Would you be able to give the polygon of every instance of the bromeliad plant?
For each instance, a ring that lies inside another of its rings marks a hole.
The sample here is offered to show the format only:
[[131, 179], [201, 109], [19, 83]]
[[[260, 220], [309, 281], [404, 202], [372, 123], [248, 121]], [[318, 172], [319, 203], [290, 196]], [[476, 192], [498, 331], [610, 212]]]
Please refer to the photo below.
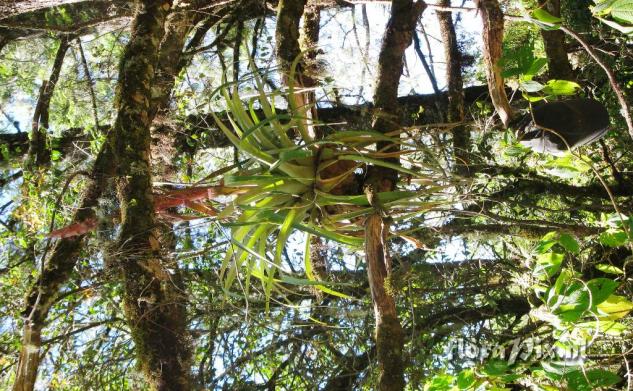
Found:
[[[439, 164], [425, 148], [402, 139], [399, 133], [387, 134], [358, 130], [336, 130], [318, 140], [311, 131], [316, 124], [310, 118], [309, 113], [312, 107], [298, 105], [293, 97], [304, 92], [296, 89], [290, 74], [288, 90], [267, 92], [261, 75], [254, 71], [255, 94], [247, 99], [241, 98], [239, 85], [224, 85], [219, 90], [227, 105], [228, 124], [215, 117], [218, 126], [241, 153], [250, 159], [237, 174], [224, 177], [224, 186], [240, 188], [242, 193], [217, 216], [231, 228], [231, 245], [227, 252], [221, 271], [226, 289], [230, 288], [240, 274], [244, 272], [244, 292], [248, 292], [251, 276], [262, 280], [267, 299], [278, 283], [317, 285], [319, 289], [331, 294], [341, 295], [325, 287], [312, 276], [309, 256], [305, 257], [305, 268], [307, 279], [295, 279], [284, 273], [281, 267], [282, 254], [292, 232], [296, 230], [357, 248], [363, 244], [363, 218], [374, 210], [362, 191], [362, 179], [367, 165], [385, 166], [398, 171], [409, 180], [403, 190], [379, 193], [378, 200], [396, 223], [428, 210], [438, 203], [429, 200], [431, 194], [446, 186], [446, 176]], [[380, 140], [400, 145], [400, 151], [386, 153], [373, 147]], [[282, 112], [275, 108], [275, 99], [286, 97], [288, 109]], [[419, 157], [422, 153], [430, 163], [415, 163], [409, 157]], [[403, 165], [387, 162], [382, 159], [399, 157]], [[292, 73], [296, 67], [296, 60], [292, 67]]]

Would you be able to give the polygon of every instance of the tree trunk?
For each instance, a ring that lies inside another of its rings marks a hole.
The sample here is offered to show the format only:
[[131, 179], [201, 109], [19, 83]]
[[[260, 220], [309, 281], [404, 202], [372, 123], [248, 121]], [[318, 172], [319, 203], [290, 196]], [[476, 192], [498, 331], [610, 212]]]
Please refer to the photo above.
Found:
[[60, 44], [56, 53], [52, 70], [49, 79], [42, 82], [42, 84], [33, 117], [27, 160], [25, 165], [27, 170], [36, 167], [40, 167], [50, 162], [50, 152], [47, 147], [47, 143], [49, 123], [49, 112], [50, 102], [60, 75], [66, 53], [69, 47], [71, 37], [63, 36], [60, 40]]
[[294, 115], [298, 115], [304, 118], [299, 130], [306, 142], [318, 138], [314, 124], [315, 101], [313, 91], [304, 89], [314, 87], [315, 81], [305, 73], [309, 66], [303, 57], [298, 61], [293, 75], [292, 64], [302, 54], [300, 42], [299, 22], [303, 14], [305, 26], [303, 44], [308, 43], [318, 37], [319, 10], [313, 6], [306, 7], [307, 0], [279, 0], [275, 35], [277, 44], [276, 53], [284, 84], [288, 86], [292, 84], [296, 92], [288, 98]]
[[[558, 30], [547, 30], [541, 29], [541, 33], [543, 40], [548, 63], [548, 76], [553, 79], [573, 80], [574, 78], [572, 67], [568, 57], [565, 42], [565, 32]], [[554, 16], [561, 17], [561, 9], [560, 0], [538, 0], [539, 7], [544, 9]]]
[[368, 217], [365, 224], [365, 250], [367, 265], [368, 278], [372, 296], [376, 326], [376, 340], [379, 375], [378, 389], [384, 391], [403, 390], [405, 385], [404, 376], [403, 349], [404, 345], [404, 333], [397, 316], [395, 301], [391, 293], [385, 288], [385, 281], [389, 277], [391, 270], [387, 244], [388, 225], [383, 220], [380, 214], [376, 213]]
[[[375, 166], [371, 166], [368, 171], [365, 186], [370, 203], [377, 209], [376, 213], [368, 217], [365, 224], [365, 248], [367, 264], [368, 279], [371, 291], [376, 325], [376, 343], [379, 373], [378, 389], [383, 391], [403, 390], [405, 385], [403, 360], [404, 334], [398, 319], [394, 298], [385, 286], [385, 280], [390, 277], [391, 268], [386, 240], [388, 231], [388, 224], [383, 219], [383, 214], [389, 211], [383, 211], [375, 198], [379, 192], [395, 190], [398, 178], [396, 170]], [[374, 97], [375, 109], [373, 117], [373, 130], [386, 133], [399, 128], [397, 95], [399, 82], [402, 73], [406, 48], [411, 45], [412, 38], [418, 18], [425, 7], [425, 3], [408, 0], [393, 0], [390, 17], [384, 34], [378, 62], [378, 75]], [[379, 151], [397, 151], [398, 144], [382, 142], [377, 145]], [[398, 158], [390, 159], [392, 163], [398, 163]]]
[[[446, 75], [448, 91], [448, 103], [447, 118], [448, 122], [462, 122], [464, 119], [464, 97], [461, 58], [461, 54], [457, 45], [457, 39], [451, 12], [437, 12], [437, 15], [444, 48], [446, 68]], [[459, 125], [452, 130], [453, 142], [453, 153], [455, 161], [455, 173], [466, 176], [468, 174], [470, 139], [470, 135], [468, 130], [464, 125]], [[451, 5], [449, 0], [441, 0], [437, 5], [448, 7]]]
[[502, 56], [504, 23], [504, 17], [499, 4], [497, 0], [480, 0], [478, 5], [483, 23], [483, 43], [484, 61], [486, 76], [492, 102], [504, 126], [507, 127], [513, 117], [513, 113], [506, 94], [499, 61]]
[[121, 230], [116, 247], [116, 261], [122, 272], [124, 288], [124, 309], [135, 345], [138, 364], [152, 390], [191, 390], [190, 369], [191, 351], [186, 329], [185, 301], [177, 282], [179, 278], [175, 263], [165, 258], [161, 250], [161, 239], [155, 219], [150, 157], [151, 91], [155, 80], [154, 73], [158, 58], [159, 44], [164, 34], [165, 20], [171, 5], [170, 0], [158, 1], [143, 0], [132, 28], [132, 36], [125, 50], [121, 64], [118, 87], [119, 96], [117, 118], [114, 125], [118, 196], [121, 210]]
[[[22, 314], [25, 318], [22, 344], [13, 391], [32, 391], [35, 383], [40, 360], [41, 332], [45, 324], [48, 312], [58, 298], [60, 287], [67, 281], [75, 266], [83, 241], [84, 235], [60, 239], [53, 248], [51, 254], [45, 262], [44, 269], [30, 289], [27, 295], [25, 309]], [[108, 142], [106, 142], [99, 153], [93, 167], [89, 183], [84, 191], [82, 201], [73, 218], [73, 224], [96, 218], [93, 208], [97, 206], [98, 200], [106, 185], [108, 179], [112, 173], [112, 155], [109, 148]]]

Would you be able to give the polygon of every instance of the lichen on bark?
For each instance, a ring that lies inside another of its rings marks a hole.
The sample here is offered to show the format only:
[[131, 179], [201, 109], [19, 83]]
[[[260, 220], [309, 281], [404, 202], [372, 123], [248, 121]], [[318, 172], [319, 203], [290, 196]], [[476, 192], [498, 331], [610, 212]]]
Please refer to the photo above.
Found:
[[[365, 252], [368, 268], [367, 272], [373, 301], [376, 324], [376, 344], [379, 374], [377, 389], [384, 391], [403, 390], [405, 385], [403, 360], [404, 336], [402, 328], [399, 322], [394, 298], [390, 295], [385, 286], [385, 280], [389, 277], [391, 270], [387, 240], [388, 222], [384, 218], [388, 211], [381, 211], [381, 206], [373, 204], [377, 212], [368, 217], [365, 223]], [[373, 131], [386, 133], [399, 128], [397, 95], [400, 78], [403, 70], [405, 49], [412, 44], [412, 36], [418, 19], [426, 5], [423, 1], [414, 2], [410, 0], [393, 0], [390, 17], [384, 34], [378, 62], [378, 75], [374, 96]], [[372, 165], [368, 170], [365, 184], [369, 198], [380, 192], [396, 190], [398, 178], [397, 170]], [[379, 142], [376, 149], [385, 152], [393, 152], [398, 150], [398, 144], [387, 142]], [[398, 164], [400, 159], [390, 158], [391, 163]]]
[[114, 148], [117, 171], [116, 182], [121, 211], [121, 230], [115, 249], [116, 265], [121, 273], [124, 289], [124, 309], [134, 342], [139, 366], [146, 379], [151, 390], [191, 390], [190, 366], [191, 354], [191, 342], [187, 332], [185, 300], [182, 289], [175, 281], [179, 281], [177, 265], [162, 252], [160, 235], [155, 217], [150, 156], [150, 123], [155, 112], [150, 105], [160, 42], [164, 33], [165, 21], [172, 2], [146, 0], [141, 2], [132, 30], [132, 36], [124, 53], [120, 68], [118, 91], [118, 112], [113, 131], [115, 135]]

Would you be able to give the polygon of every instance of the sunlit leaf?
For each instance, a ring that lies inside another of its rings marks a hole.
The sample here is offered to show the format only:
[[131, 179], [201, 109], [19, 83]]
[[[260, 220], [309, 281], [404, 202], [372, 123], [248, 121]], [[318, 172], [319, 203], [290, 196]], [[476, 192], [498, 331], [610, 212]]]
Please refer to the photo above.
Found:
[[623, 270], [615, 266], [607, 264], [599, 264], [595, 266], [597, 270], [610, 274], [624, 274]]

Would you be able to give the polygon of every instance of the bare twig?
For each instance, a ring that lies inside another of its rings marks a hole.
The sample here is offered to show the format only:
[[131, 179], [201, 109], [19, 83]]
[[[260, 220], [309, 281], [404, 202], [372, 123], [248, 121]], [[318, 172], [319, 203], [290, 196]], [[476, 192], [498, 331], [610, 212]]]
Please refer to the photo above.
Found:
[[626, 122], [629, 134], [633, 139], [633, 120], [631, 116], [631, 110], [622, 89], [617, 81], [614, 73], [604, 61], [600, 58], [596, 52], [579, 34], [564, 26], [560, 26], [560, 29], [580, 43], [587, 52], [605, 72], [614, 91], [618, 99], [621, 109], [620, 113], [624, 118]]
[[77, 42], [81, 59], [82, 65], [84, 69], [84, 75], [88, 83], [92, 104], [93, 114], [95, 125], [95, 129], [98, 130], [100, 126], [99, 125], [97, 106], [96, 97], [94, 89], [94, 81], [91, 76], [85, 55], [81, 41], [81, 38], [77, 37]]

